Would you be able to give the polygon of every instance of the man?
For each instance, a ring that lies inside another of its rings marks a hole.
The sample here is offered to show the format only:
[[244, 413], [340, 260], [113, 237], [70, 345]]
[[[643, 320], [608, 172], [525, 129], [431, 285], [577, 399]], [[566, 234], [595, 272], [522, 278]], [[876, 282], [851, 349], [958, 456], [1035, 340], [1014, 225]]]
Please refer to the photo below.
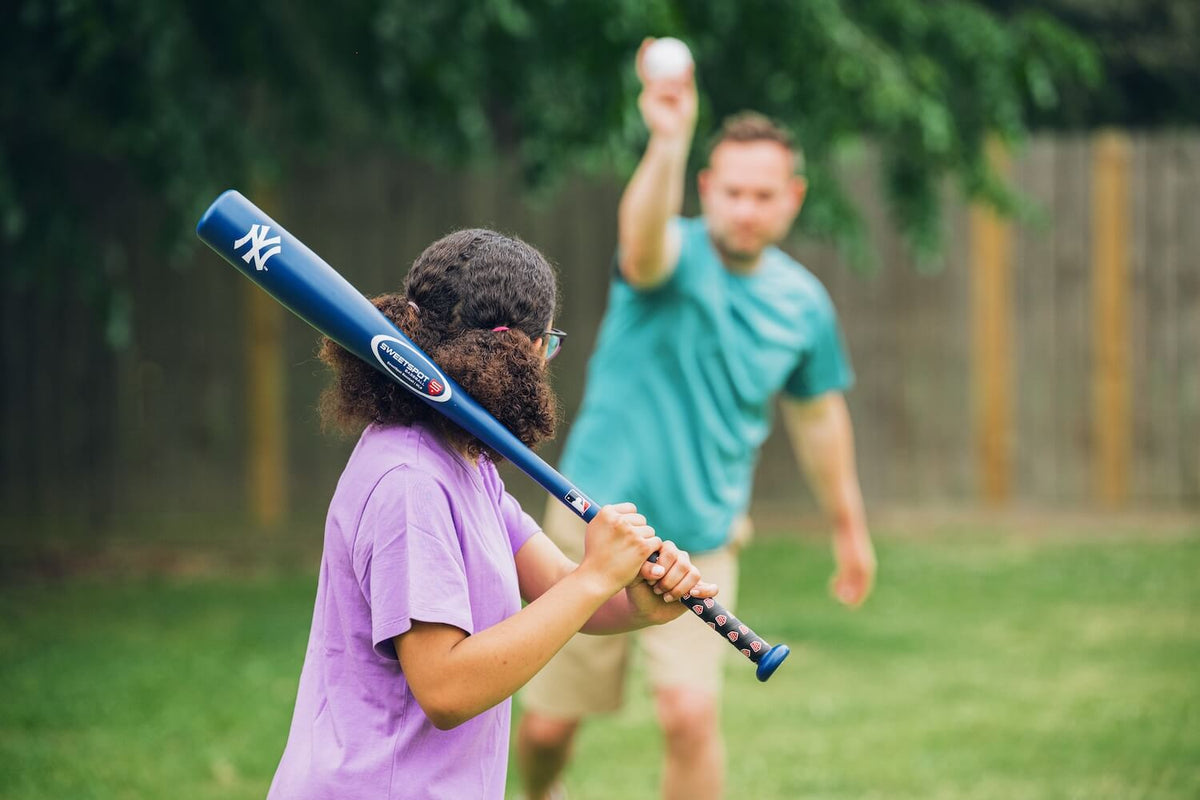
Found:
[[[562, 471], [596, 497], [630, 497], [661, 534], [691, 551], [702, 575], [722, 588], [722, 603], [734, 607], [737, 557], [758, 449], [768, 434], [773, 399], [778, 394], [791, 441], [815, 495], [833, 525], [837, 570], [830, 587], [839, 601], [857, 607], [871, 591], [876, 566], [855, 468], [851, 424], [842, 393], [853, 380], [831, 301], [818, 280], [774, 245], [785, 237], [802, 205], [807, 184], [796, 172], [801, 157], [788, 134], [757, 113], [728, 119], [710, 153], [709, 167], [698, 176], [703, 217], [680, 220], [686, 168], [696, 117], [696, 88], [691, 70], [681, 77], [650, 80], [642, 66], [647, 42], [638, 53], [639, 107], [651, 134], [646, 151], [622, 198], [619, 213], [619, 266], [589, 372], [584, 401], [562, 456]], [[729, 646], [698, 621], [684, 617], [640, 639], [665, 744], [663, 798], [721, 798], [724, 785], [724, 747], [718, 724], [721, 663]], [[582, 717], [618, 708], [628, 656], [628, 637], [576, 637], [527, 685], [523, 697], [525, 712], [518, 733], [518, 758], [530, 800], [562, 796], [557, 783]], [[581, 523], [556, 503], [551, 504], [543, 528], [570, 554], [580, 551]]]

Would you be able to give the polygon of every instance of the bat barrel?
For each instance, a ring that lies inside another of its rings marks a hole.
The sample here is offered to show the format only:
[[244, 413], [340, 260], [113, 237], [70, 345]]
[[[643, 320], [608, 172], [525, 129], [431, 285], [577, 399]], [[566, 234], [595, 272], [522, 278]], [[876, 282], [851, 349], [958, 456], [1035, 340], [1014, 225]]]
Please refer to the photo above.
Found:
[[372, 365], [377, 365], [368, 345], [378, 332], [378, 311], [369, 300], [315, 253], [236, 190], [227, 190], [214, 201], [197, 224], [197, 235], [224, 259], [302, 319]]

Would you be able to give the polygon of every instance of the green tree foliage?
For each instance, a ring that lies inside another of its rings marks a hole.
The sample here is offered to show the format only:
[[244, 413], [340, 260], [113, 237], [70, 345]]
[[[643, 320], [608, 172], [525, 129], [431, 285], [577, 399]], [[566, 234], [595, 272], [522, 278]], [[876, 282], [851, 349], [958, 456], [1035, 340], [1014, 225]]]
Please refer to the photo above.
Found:
[[1064, 102], [1036, 110], [1031, 119], [1037, 127], [1068, 127], [1115, 125], [1132, 128], [1174, 125], [1198, 125], [1200, 119], [1200, 5], [1196, 0], [985, 0], [985, 5], [1006, 16], [1037, 8], [1054, 16], [1091, 41], [1099, 53], [1105, 75], [1104, 90], [1062, 98]]
[[573, 168], [629, 170], [645, 135], [636, 112], [632, 54], [646, 35], [676, 35], [692, 44], [698, 66], [706, 130], [728, 112], [755, 107], [793, 126], [807, 150], [813, 193], [805, 218], [808, 228], [852, 246], [860, 240], [858, 219], [831, 167], [840, 148], [866, 136], [879, 142], [891, 207], [911, 242], [924, 253], [937, 247], [939, 182], [954, 175], [966, 191], [1000, 201], [1005, 197], [983, 163], [981, 144], [988, 133], [1019, 140], [1032, 111], [1049, 109], [1096, 78], [1097, 60], [1088, 44], [1037, 10], [997, 16], [971, 0], [835, 0], [711, 2], [676, 0], [353, 0], [336, 3], [270, 0], [247, 4], [223, 0], [19, 0], [0, 11], [0, 249], [16, 283], [66, 279], [108, 310], [111, 342], [120, 344], [122, 250], [116, 229], [130, 218], [112, 214], [114, 201], [149, 194], [156, 202], [138, 221], [158, 220], [174, 243], [220, 188], [279, 178], [302, 160], [379, 144], [457, 166], [500, 153], [517, 159], [531, 183], [545, 183]]
[[162, 240], [164, 260], [179, 262], [198, 212], [221, 188], [276, 176], [299, 156], [359, 139], [375, 113], [365, 89], [374, 83], [375, 67], [353, 49], [368, 38], [364, 23], [376, 12], [373, 5], [294, 3], [269, 0], [259, 3], [128, 0], [23, 0], [0, 10], [0, 65], [5, 79], [0, 94], [0, 253], [5, 263], [7, 289], [66, 288], [98, 308], [111, 345], [122, 346], [128, 335], [126, 229], [153, 226]]

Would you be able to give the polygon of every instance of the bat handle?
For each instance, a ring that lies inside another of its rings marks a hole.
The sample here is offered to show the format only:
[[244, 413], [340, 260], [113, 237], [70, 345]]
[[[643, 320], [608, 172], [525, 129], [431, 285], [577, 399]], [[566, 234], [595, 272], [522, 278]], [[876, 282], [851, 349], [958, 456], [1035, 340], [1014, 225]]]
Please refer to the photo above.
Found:
[[782, 644], [771, 646], [751, 629], [711, 598], [700, 599], [685, 595], [679, 601], [720, 634], [752, 662], [756, 664], [756, 677], [763, 682], [769, 679], [774, 672], [790, 653], [790, 649]]
[[[763, 682], [767, 681], [790, 653], [790, 648], [783, 644], [772, 646], [712, 598], [695, 598], [685, 594], [679, 601], [692, 612], [717, 632], [743, 655], [756, 665], [756, 677]], [[658, 553], [649, 557], [651, 562], [657, 561]]]

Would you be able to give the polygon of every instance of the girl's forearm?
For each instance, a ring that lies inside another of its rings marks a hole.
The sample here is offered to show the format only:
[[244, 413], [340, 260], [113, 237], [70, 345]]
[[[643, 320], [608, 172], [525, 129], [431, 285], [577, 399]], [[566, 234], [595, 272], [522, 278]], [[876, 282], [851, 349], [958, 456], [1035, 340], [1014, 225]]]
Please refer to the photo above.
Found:
[[[613, 593], [598, 576], [576, 569], [516, 614], [489, 628], [458, 640], [437, 662], [437, 668], [421, 674], [420, 686], [414, 684], [414, 675], [410, 673], [410, 685], [427, 716], [441, 729], [452, 728], [510, 697], [547, 663], [554, 654], [612, 598]], [[613, 619], [620, 617], [619, 603], [612, 608]], [[401, 648], [408, 645], [401, 636]], [[401, 653], [402, 664], [407, 654]]]

